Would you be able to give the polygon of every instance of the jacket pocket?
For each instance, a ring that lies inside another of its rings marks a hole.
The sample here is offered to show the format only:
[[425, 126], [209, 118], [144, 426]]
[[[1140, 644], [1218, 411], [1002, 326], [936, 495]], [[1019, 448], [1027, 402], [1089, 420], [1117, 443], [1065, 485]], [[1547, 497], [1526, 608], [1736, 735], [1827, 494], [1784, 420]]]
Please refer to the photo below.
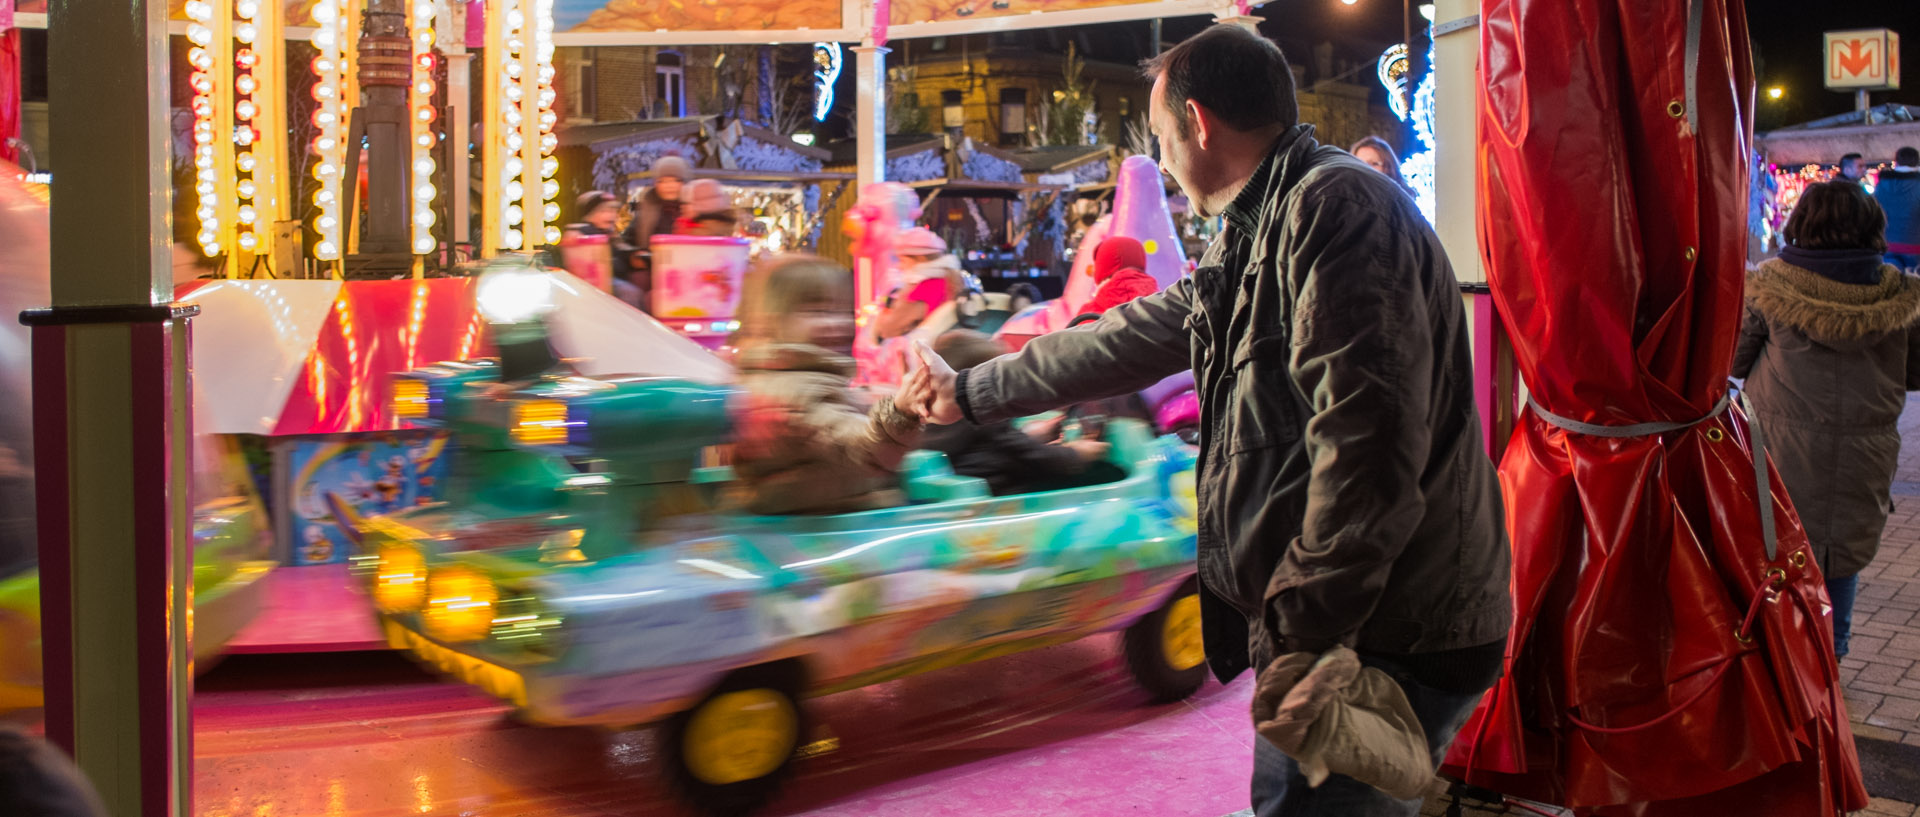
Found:
[[1284, 332], [1274, 331], [1268, 333], [1255, 333], [1235, 346], [1231, 363], [1232, 387], [1229, 391], [1230, 404], [1224, 407], [1228, 456], [1237, 456], [1296, 442], [1301, 436], [1300, 415], [1289, 370], [1290, 345]]

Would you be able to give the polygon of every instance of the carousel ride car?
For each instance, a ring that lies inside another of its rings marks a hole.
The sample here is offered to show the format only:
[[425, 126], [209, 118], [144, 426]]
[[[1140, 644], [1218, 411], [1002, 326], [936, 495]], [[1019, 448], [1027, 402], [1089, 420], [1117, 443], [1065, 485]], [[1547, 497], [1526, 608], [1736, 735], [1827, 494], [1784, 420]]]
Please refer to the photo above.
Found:
[[396, 414], [455, 436], [456, 457], [444, 502], [366, 519], [339, 503], [335, 513], [353, 520], [366, 581], [392, 645], [509, 703], [534, 724], [625, 727], [666, 720], [661, 746], [666, 777], [690, 804], [709, 814], [750, 812], [773, 793], [806, 734], [802, 699], [1121, 629], [1130, 675], [1158, 701], [1185, 698], [1205, 681], [1197, 599], [1192, 457], [1184, 445], [1122, 420], [1106, 431], [1120, 481], [1044, 493], [990, 497], [983, 480], [955, 476], [938, 452], [916, 451], [902, 467], [902, 507], [841, 515], [756, 517], [729, 510], [729, 469], [713, 464], [729, 433], [729, 387], [667, 377], [575, 375], [550, 354], [539, 320], [524, 308], [538, 301], [539, 274], [502, 269], [481, 280], [483, 309], [498, 294], [510, 315], [491, 314], [500, 359], [449, 363], [402, 375], [395, 390]]
[[[40, 575], [36, 571], [29, 340], [27, 330], [12, 319], [0, 322], [0, 453], [0, 712], [40, 707], [43, 700], [40, 612]], [[193, 535], [194, 651], [197, 669], [206, 669], [228, 640], [256, 616], [262, 604], [262, 579], [274, 565], [265, 558], [268, 549], [266, 512], [225, 439], [196, 436]], [[45, 190], [26, 183], [18, 167], [0, 162], [0, 313], [16, 317], [22, 310], [46, 305], [50, 301], [48, 214]]]

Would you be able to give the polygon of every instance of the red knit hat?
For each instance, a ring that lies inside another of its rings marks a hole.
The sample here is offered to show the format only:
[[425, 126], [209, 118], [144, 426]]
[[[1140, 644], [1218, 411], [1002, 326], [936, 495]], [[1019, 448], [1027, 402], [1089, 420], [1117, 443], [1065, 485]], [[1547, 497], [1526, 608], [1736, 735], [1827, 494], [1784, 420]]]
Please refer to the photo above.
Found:
[[1123, 236], [1111, 236], [1102, 240], [1096, 247], [1094, 251], [1092, 272], [1096, 282], [1104, 282], [1121, 270], [1129, 269], [1144, 270], [1146, 255], [1143, 245], [1138, 240]]

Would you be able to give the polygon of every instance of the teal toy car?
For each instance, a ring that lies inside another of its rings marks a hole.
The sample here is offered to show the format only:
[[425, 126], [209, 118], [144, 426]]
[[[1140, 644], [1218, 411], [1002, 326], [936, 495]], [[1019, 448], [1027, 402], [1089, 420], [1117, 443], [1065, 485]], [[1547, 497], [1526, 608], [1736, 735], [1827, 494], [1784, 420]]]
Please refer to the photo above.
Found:
[[890, 509], [833, 516], [755, 517], [728, 511], [729, 472], [716, 464], [728, 436], [728, 387], [649, 377], [578, 377], [514, 361], [525, 356], [498, 326], [502, 360], [450, 363], [400, 376], [395, 414], [452, 431], [457, 449], [444, 503], [361, 519], [339, 502], [334, 508], [359, 536], [359, 564], [392, 645], [515, 706], [521, 718], [539, 724], [627, 726], [667, 720], [662, 748], [671, 782], [697, 807], [711, 813], [747, 812], [769, 797], [805, 734], [800, 700], [1112, 630], [1125, 630], [1126, 662], [1134, 678], [1159, 701], [1190, 696], [1204, 680], [1195, 566], [1192, 450], [1131, 420], [1108, 426], [1111, 457], [1128, 475], [1116, 482], [1054, 492], [994, 497], [979, 479], [954, 476], [936, 451], [910, 454], [900, 480], [909, 504]]

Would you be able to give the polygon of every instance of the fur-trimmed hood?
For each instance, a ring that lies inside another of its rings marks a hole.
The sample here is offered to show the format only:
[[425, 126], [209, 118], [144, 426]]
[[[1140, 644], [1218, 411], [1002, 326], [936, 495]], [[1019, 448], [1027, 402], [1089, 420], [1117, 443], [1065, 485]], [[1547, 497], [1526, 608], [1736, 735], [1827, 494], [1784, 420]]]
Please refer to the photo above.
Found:
[[1768, 260], [1746, 275], [1746, 301], [1767, 319], [1797, 330], [1818, 342], [1831, 346], [1852, 344], [1920, 323], [1920, 276], [1908, 275], [1890, 265], [1883, 265], [1879, 284], [1843, 284], [1777, 258]]

